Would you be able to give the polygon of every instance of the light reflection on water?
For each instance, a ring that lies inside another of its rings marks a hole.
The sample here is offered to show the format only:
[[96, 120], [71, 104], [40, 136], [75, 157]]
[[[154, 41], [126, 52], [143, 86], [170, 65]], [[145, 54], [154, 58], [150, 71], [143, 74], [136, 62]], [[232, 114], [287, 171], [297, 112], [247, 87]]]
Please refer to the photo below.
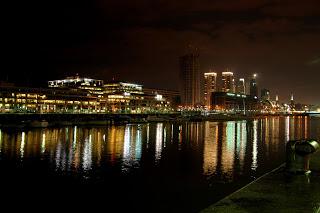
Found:
[[11, 133], [0, 130], [0, 152], [3, 156], [8, 155], [14, 158], [26, 159], [39, 156], [50, 161], [55, 165], [56, 170], [77, 171], [89, 171], [107, 162], [112, 165], [121, 164], [121, 172], [128, 172], [132, 169], [138, 169], [141, 164], [141, 160], [144, 154], [152, 152], [155, 166], [160, 163], [163, 156], [163, 152], [168, 149], [174, 149], [174, 153], [182, 152], [188, 149], [192, 149], [194, 155], [202, 156], [202, 165], [203, 175], [208, 176], [220, 174], [231, 179], [235, 172], [243, 173], [246, 164], [250, 164], [249, 168], [255, 172], [261, 163], [261, 156], [267, 158], [284, 151], [285, 141], [295, 139], [306, 138], [310, 135], [308, 129], [310, 120], [306, 117], [266, 117], [259, 120], [249, 121], [239, 121], [192, 123], [187, 123], [180, 125], [162, 123], [150, 124], [136, 124], [121, 126], [114, 126], [103, 128], [70, 127], [57, 129], [40, 129]]
[[[57, 128], [14, 130], [0, 129], [0, 163], [6, 163], [11, 161], [20, 168], [28, 166], [37, 171], [35, 178], [42, 173], [48, 173], [46, 177], [55, 175], [79, 178], [84, 181], [94, 181], [98, 179], [104, 181], [102, 186], [112, 194], [125, 187], [126, 191], [131, 189], [140, 195], [136, 198], [149, 200], [150, 194], [161, 197], [163, 203], [170, 203], [168, 209], [159, 209], [160, 212], [170, 211], [172, 206], [184, 207], [183, 212], [194, 212], [217, 200], [284, 162], [285, 150], [285, 142], [292, 139], [311, 138], [320, 139], [320, 118], [299, 116], [287, 117], [278, 117], [274, 116], [249, 121], [206, 122], [164, 123], [131, 124], [118, 126], [98, 127], [84, 127], [80, 126]], [[173, 200], [178, 196], [187, 203], [183, 206]], [[134, 199], [128, 195], [128, 201]], [[41, 166], [36, 162], [42, 162]], [[61, 185], [60, 181], [57, 185]]]

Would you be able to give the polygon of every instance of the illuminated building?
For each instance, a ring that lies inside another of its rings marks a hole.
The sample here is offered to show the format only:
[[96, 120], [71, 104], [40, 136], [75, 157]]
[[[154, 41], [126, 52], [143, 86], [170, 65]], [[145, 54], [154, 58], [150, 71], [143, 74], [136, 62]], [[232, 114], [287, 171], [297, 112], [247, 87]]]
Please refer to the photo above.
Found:
[[103, 94], [103, 84], [104, 86], [103, 80], [99, 80], [88, 78], [79, 77], [78, 75], [75, 76], [68, 77], [65, 79], [49, 81], [48, 82], [48, 87], [51, 88], [58, 88], [73, 89], [77, 89], [86, 91], [91, 95], [96, 96], [101, 98]]
[[200, 74], [199, 59], [199, 55], [197, 54], [192, 53], [184, 56], [180, 57], [180, 77], [181, 101], [183, 105], [193, 107], [200, 103]]
[[250, 96], [242, 94], [234, 93], [219, 92], [216, 92], [212, 93], [212, 102], [211, 104], [213, 109], [218, 110], [226, 111], [239, 112], [244, 112], [244, 111], [248, 112], [257, 110], [259, 107], [258, 101]]
[[53, 86], [56, 83], [48, 83], [52, 87], [46, 88], [33, 88], [11, 87], [0, 87], [0, 112], [4, 112], [15, 113], [19, 112], [24, 113], [138, 113], [161, 112], [168, 112], [172, 111], [171, 104], [162, 94], [143, 94], [142, 85], [120, 82], [113, 82], [100, 87], [104, 83], [98, 79], [99, 84], [94, 84], [95, 80], [90, 81], [89, 85], [80, 80], [78, 83], [73, 77], [72, 82], [63, 83], [64, 85]]
[[82, 78], [77, 75], [75, 76], [67, 77], [66, 79], [58, 80], [48, 81], [48, 87], [53, 87], [58, 88], [56, 87], [63, 88], [69, 88], [71, 87], [76, 88], [88, 86], [91, 87], [103, 86], [103, 80], [99, 80], [88, 78]]
[[217, 73], [215, 72], [207, 72], [209, 73], [204, 73], [204, 103], [208, 110], [209, 108], [210, 110], [211, 100], [211, 94], [217, 90], [217, 84], [216, 80], [217, 78]]
[[105, 90], [104, 91], [105, 95], [104, 96], [106, 101], [107, 111], [115, 113], [134, 113], [157, 112], [165, 112], [172, 111], [171, 105], [170, 101], [167, 101], [165, 97], [161, 94], [144, 94], [142, 85], [130, 83], [122, 82], [111, 82], [104, 85]]
[[234, 79], [233, 72], [230, 72], [229, 68], [228, 70], [227, 68], [225, 72], [222, 72], [222, 86], [221, 91], [224, 92], [235, 92], [234, 89]]
[[145, 88], [144, 86], [143, 91], [143, 93], [146, 95], [154, 96], [158, 95], [162, 95], [166, 100], [170, 102], [172, 107], [175, 107], [181, 104], [180, 92], [179, 91], [171, 90], [162, 89], [150, 88]]
[[245, 86], [245, 82], [244, 78], [240, 78], [237, 84], [237, 91], [235, 92], [242, 94], [246, 94]]
[[122, 82], [109, 82], [111, 83], [106, 83], [104, 86], [104, 93], [107, 94], [118, 93], [135, 94], [143, 94], [142, 85], [132, 83]]
[[64, 89], [55, 89], [51, 88], [47, 89], [39, 88], [32, 88], [10, 87], [2, 87], [0, 94], [0, 104], [1, 112], [22, 112], [41, 113], [64, 112], [75, 113], [98, 112], [102, 109], [97, 97], [88, 96], [86, 92], [76, 91]]
[[258, 89], [256, 79], [257, 75], [255, 74], [253, 74], [253, 77], [250, 82], [250, 96], [251, 96], [257, 99], [258, 97]]

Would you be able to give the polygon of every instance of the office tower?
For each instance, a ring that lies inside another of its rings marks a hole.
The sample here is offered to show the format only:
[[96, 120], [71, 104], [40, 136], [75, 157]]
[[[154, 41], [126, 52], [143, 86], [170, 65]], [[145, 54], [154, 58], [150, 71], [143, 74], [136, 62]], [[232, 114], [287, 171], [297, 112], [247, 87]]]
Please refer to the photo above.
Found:
[[258, 89], [256, 80], [257, 74], [253, 74], [253, 77], [250, 82], [250, 96], [255, 97], [253, 98], [258, 98]]
[[210, 110], [211, 102], [211, 96], [212, 92], [215, 92], [217, 87], [217, 83], [216, 81], [217, 77], [217, 73], [215, 72], [207, 72], [209, 73], [204, 73], [204, 103], [208, 110], [209, 108]]
[[200, 72], [199, 59], [199, 55], [194, 53], [193, 53], [180, 57], [180, 82], [181, 98], [182, 105], [194, 107], [195, 105], [200, 104]]
[[244, 94], [246, 93], [245, 90], [246, 92], [245, 87], [245, 82], [244, 78], [240, 78], [237, 85], [237, 93]]
[[222, 89], [221, 87], [222, 92], [235, 92], [234, 89], [234, 81], [233, 72], [230, 72], [229, 68], [228, 70], [227, 68], [225, 72], [222, 72]]
[[269, 102], [270, 98], [270, 91], [267, 89], [261, 89], [261, 100], [268, 100]]

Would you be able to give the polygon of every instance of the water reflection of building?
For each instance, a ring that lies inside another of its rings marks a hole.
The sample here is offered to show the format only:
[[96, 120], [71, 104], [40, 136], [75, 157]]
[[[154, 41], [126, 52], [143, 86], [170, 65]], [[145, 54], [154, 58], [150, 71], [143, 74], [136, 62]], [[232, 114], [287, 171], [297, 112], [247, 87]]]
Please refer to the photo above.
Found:
[[244, 169], [244, 164], [246, 152], [247, 141], [246, 122], [239, 121], [235, 122], [231, 120], [230, 122], [222, 123], [206, 122], [205, 125], [204, 148], [203, 161], [203, 171], [205, 175], [210, 176], [216, 174], [222, 174], [225, 178], [229, 179], [233, 179], [234, 170], [241, 171]]
[[163, 143], [163, 125], [162, 123], [158, 123], [156, 127], [156, 137], [155, 144], [156, 142], [155, 147], [155, 159], [157, 163], [161, 158], [162, 149]]
[[234, 161], [235, 137], [235, 123], [234, 121], [230, 121], [226, 123], [226, 125], [224, 133], [224, 138], [223, 136], [224, 141], [222, 141], [221, 163], [221, 168], [222, 172], [226, 174], [227, 177], [231, 177], [233, 169]]
[[252, 145], [253, 143], [252, 154], [252, 161], [251, 168], [252, 170], [256, 170], [258, 166], [258, 122], [259, 121], [255, 120], [253, 122], [253, 138]]
[[124, 139], [123, 155], [122, 160], [122, 171], [126, 172], [131, 168], [135, 167], [139, 167], [139, 162], [141, 158], [142, 150], [142, 136], [140, 126], [127, 125], [125, 128]]
[[239, 164], [241, 172], [244, 168], [244, 162], [246, 153], [247, 141], [247, 140], [246, 121], [242, 121], [240, 122], [236, 122], [237, 137], [236, 138], [236, 155], [238, 155], [234, 158], [237, 159]]
[[[279, 156], [284, 151], [286, 138], [298, 139], [310, 137], [309, 129], [311, 126], [309, 117], [298, 116], [294, 117], [279, 117], [273, 116], [254, 121], [209, 122], [203, 123], [194, 122], [186, 123], [180, 126], [165, 123], [118, 126], [112, 126], [105, 128], [68, 127], [60, 128], [36, 129], [14, 132], [8, 132], [0, 128], [0, 159], [7, 158], [18, 159], [22, 162], [31, 159], [46, 159], [56, 171], [68, 171], [72, 172], [85, 171], [93, 171], [98, 167], [112, 168], [116, 167], [125, 172], [142, 166], [141, 160], [148, 159], [154, 164], [161, 164], [165, 160], [172, 159], [171, 153], [175, 153], [173, 160], [181, 159], [192, 159], [192, 162], [188, 161], [184, 164], [196, 170], [200, 169], [202, 174], [213, 176], [221, 174], [225, 178], [231, 180], [236, 172], [246, 169], [255, 171], [263, 164], [259, 160], [270, 160], [277, 152]], [[319, 132], [319, 129], [313, 127], [315, 132]]]
[[205, 125], [204, 143], [203, 164], [203, 171], [205, 175], [209, 176], [214, 174], [216, 170], [218, 156], [217, 156], [218, 136], [218, 123], [214, 122], [206, 122]]

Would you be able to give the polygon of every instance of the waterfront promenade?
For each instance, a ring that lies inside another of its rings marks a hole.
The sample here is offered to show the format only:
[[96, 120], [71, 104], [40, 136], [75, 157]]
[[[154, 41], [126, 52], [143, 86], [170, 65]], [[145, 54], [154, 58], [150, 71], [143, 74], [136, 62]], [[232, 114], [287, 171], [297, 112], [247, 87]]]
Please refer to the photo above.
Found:
[[287, 175], [284, 171], [285, 164], [270, 172], [244, 187], [205, 209], [201, 213], [221, 212], [224, 213], [235, 212], [233, 213], [256, 212], [262, 213], [265, 212], [285, 212], [296, 213], [307, 212], [320, 213], [320, 150], [311, 157], [310, 164], [311, 174], [307, 175]]

